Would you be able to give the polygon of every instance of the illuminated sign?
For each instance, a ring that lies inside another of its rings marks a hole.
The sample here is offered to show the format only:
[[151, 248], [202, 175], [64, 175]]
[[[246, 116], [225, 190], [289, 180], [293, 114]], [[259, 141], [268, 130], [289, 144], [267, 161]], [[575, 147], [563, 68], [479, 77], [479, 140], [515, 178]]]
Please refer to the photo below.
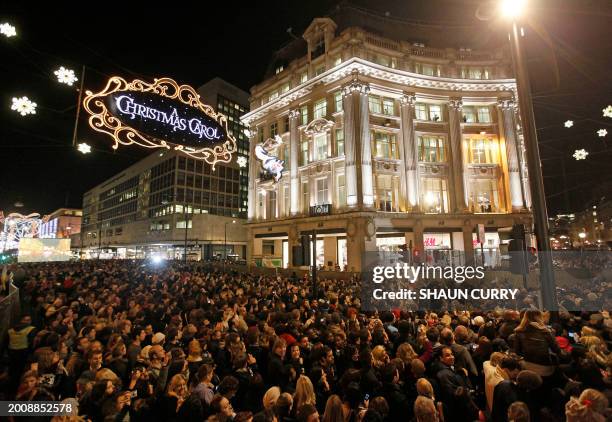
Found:
[[83, 104], [86, 111], [90, 114], [89, 123], [94, 130], [110, 135], [114, 141], [113, 149], [117, 149], [120, 144], [125, 145], [135, 144], [148, 148], [156, 148], [175, 149], [196, 159], [204, 160], [214, 167], [217, 162], [230, 162], [233, 154], [237, 149], [236, 140], [228, 131], [226, 116], [215, 112], [211, 106], [201, 103], [199, 95], [192, 86], [178, 85], [174, 80], [167, 78], [156, 79], [150, 84], [140, 80], [129, 82], [120, 77], [112, 77], [103, 90], [97, 93], [86, 91], [86, 97]]
[[319, 205], [311, 206], [310, 209], [309, 215], [312, 216], [316, 216], [327, 215], [331, 214], [331, 204], [323, 204]]
[[255, 156], [261, 161], [263, 169], [274, 178], [277, 183], [282, 176], [282, 172], [284, 169], [284, 161], [279, 159], [276, 155], [274, 155], [279, 146], [282, 144], [282, 138], [277, 134], [273, 139], [271, 138], [263, 143], [256, 145], [255, 150]]

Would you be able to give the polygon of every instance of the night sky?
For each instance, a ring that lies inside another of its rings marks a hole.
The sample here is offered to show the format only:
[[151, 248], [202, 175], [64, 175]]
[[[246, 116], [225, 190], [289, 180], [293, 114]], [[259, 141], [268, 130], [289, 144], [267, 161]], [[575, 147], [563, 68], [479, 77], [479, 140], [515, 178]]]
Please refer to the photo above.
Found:
[[[16, 25], [18, 36], [8, 39], [0, 35], [0, 85], [0, 209], [6, 214], [12, 211], [48, 213], [61, 206], [81, 207], [84, 192], [146, 155], [149, 151], [133, 147], [121, 147], [113, 153], [111, 140], [81, 126], [77, 142], [88, 141], [94, 151], [86, 157], [71, 147], [78, 91], [55, 81], [53, 71], [63, 65], [80, 73], [82, 66], [86, 66], [85, 88], [98, 91], [107, 76], [116, 75], [129, 79], [140, 78], [148, 81], [164, 75], [196, 87], [217, 76], [247, 91], [262, 79], [273, 52], [291, 39], [288, 28], [299, 37], [313, 18], [324, 15], [339, 3], [331, 0], [302, 1], [202, 2], [169, 2], [165, 8], [149, 1], [137, 9], [125, 11], [125, 2], [96, 2], [84, 3], [53, 2], [53, 8], [27, 2], [2, 6], [0, 21]], [[527, 43], [534, 105], [550, 214], [570, 210], [578, 210], [603, 196], [612, 198], [612, 119], [602, 117], [602, 109], [612, 102], [612, 39], [612, 6], [608, 0], [531, 0], [533, 25], [528, 31]], [[430, 22], [473, 23], [475, 32], [505, 31], [498, 21], [478, 21], [473, 14], [482, 0], [427, 0], [375, 1], [355, 0], [350, 3], [392, 16]], [[10, 110], [11, 98], [25, 95], [38, 104], [37, 115], [23, 117]], [[587, 160], [577, 162], [571, 157], [576, 148], [585, 148], [590, 154]], [[610, 132], [606, 138], [598, 138], [596, 131], [603, 128]], [[562, 123], [570, 118], [575, 126], [567, 130]], [[20, 209], [13, 207], [17, 200], [25, 205]], [[61, 11], [70, 7], [70, 14]]]

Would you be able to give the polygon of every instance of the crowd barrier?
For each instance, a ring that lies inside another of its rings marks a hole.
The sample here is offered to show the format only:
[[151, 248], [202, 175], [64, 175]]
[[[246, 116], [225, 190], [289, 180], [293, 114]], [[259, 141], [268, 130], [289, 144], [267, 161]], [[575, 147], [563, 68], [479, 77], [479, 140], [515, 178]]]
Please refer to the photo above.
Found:
[[19, 289], [11, 283], [9, 286], [9, 291], [8, 295], [0, 300], [0, 351], [4, 348], [8, 329], [17, 322], [20, 316], [20, 308]]

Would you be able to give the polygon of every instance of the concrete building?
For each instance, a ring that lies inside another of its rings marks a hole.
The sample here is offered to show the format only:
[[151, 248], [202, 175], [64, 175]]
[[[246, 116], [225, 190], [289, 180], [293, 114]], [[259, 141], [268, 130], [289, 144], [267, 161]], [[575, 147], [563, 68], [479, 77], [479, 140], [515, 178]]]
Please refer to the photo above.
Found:
[[61, 208], [45, 216], [46, 221], [41, 224], [39, 230], [39, 238], [70, 238], [74, 235], [80, 234], [82, 217], [82, 210], [78, 209], [65, 208]]
[[242, 226], [245, 221], [247, 198], [247, 167], [240, 167], [237, 162], [239, 157], [248, 155], [248, 140], [240, 123], [240, 117], [248, 108], [248, 94], [220, 79], [216, 78], [199, 89], [203, 102], [213, 106], [220, 112], [228, 116], [228, 128], [236, 138], [238, 145], [238, 152], [230, 164], [217, 164], [215, 172], [206, 162], [193, 159], [173, 150], [159, 150], [95, 187], [86, 193], [83, 198], [82, 253], [83, 257], [120, 258], [143, 258], [157, 255], [169, 259], [184, 259], [186, 250], [189, 260], [209, 259], [215, 256], [225, 256], [246, 257], [247, 234]]
[[417, 256], [456, 262], [473, 259], [475, 246], [480, 253], [476, 232], [478, 224], [485, 225], [485, 259], [497, 259], [499, 242], [498, 229], [517, 223], [532, 224], [529, 186], [510, 55], [503, 38], [487, 49], [472, 47], [471, 38], [458, 30], [402, 22], [395, 18], [376, 17], [345, 5], [329, 17], [314, 19], [301, 38], [290, 43], [276, 53], [265, 79], [251, 89], [251, 111], [241, 119], [251, 128], [250, 161], [257, 164], [256, 145], [284, 161], [282, 176], [278, 182], [258, 165], [251, 165], [249, 183], [249, 260], [250, 264], [296, 267], [292, 252], [302, 234], [317, 230], [316, 256], [318, 266], [360, 271], [363, 252], [380, 250], [396, 251], [406, 245]]

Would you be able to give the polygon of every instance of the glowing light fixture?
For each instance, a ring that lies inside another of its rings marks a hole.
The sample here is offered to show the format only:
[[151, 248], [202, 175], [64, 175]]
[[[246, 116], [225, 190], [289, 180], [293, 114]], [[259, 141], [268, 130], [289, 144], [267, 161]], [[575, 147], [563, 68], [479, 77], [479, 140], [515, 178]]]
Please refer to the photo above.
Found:
[[608, 105], [607, 107], [603, 109], [603, 116], [606, 117], [612, 118], [612, 105]]
[[573, 157], [577, 160], [585, 160], [589, 153], [584, 149], [579, 149], [581, 150], [575, 150]]
[[507, 18], [513, 19], [518, 17], [523, 14], [526, 4], [526, 0], [502, 0], [500, 3], [500, 11], [502, 15]]
[[30, 114], [36, 114], [36, 110], [37, 104], [29, 100], [27, 96], [24, 96], [19, 98], [13, 97], [12, 100], [12, 104], [11, 109], [16, 111], [23, 116]]
[[237, 164], [241, 167], [243, 168], [247, 166], [247, 158], [243, 156], [239, 156], [237, 159]]
[[54, 71], [55, 76], [56, 75], [58, 82], [71, 86], [78, 80], [75, 75], [74, 71], [70, 69], [64, 68], [62, 65], [58, 70]]
[[86, 154], [90, 153], [91, 151], [91, 146], [86, 143], [81, 143], [78, 145], [78, 149], [81, 153]]
[[586, 233], [582, 232], [578, 234], [579, 238], [581, 239], [585, 239], [586, 237]]
[[435, 195], [431, 192], [427, 192], [425, 196], [425, 200], [428, 205], [433, 205], [435, 202]]
[[571, 120], [567, 120], [566, 122], [565, 120], [564, 126], [567, 128], [571, 128], [574, 124], [575, 123]]
[[8, 23], [3, 23], [1, 24], [0, 25], [0, 33], [4, 35], [8, 38], [12, 37], [17, 35], [16, 30], [16, 28], [12, 25]]
[[601, 129], [597, 131], [598, 136], [601, 137], [605, 137], [607, 134], [607, 130], [605, 129]]

